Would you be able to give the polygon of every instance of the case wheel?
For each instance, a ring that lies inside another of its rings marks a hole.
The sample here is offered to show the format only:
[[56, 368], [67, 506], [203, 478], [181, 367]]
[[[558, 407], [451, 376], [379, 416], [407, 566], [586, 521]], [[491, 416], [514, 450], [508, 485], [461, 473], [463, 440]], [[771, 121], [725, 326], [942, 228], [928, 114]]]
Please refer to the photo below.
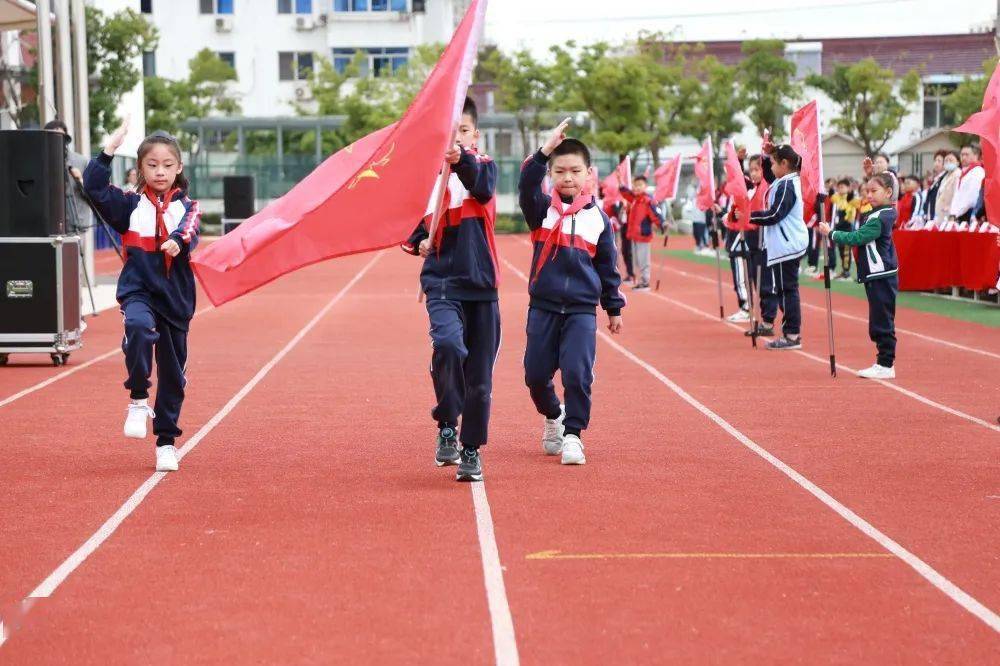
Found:
[[3, 354], [0, 354], [0, 366], [8, 365], [7, 364], [9, 359], [9, 355], [5, 353], [1, 353]]
[[68, 359], [69, 355], [68, 353], [58, 354], [60, 353], [51, 353], [50, 356], [54, 366], [61, 366], [65, 365]]

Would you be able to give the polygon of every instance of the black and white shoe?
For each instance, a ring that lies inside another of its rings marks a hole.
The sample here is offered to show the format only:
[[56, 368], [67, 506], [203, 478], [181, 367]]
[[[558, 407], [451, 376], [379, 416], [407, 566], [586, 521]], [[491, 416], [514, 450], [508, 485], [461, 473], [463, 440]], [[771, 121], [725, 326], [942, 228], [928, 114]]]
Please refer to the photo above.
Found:
[[480, 457], [478, 448], [463, 448], [460, 453], [460, 461], [455, 479], [460, 482], [478, 482], [482, 481], [482, 470]]
[[440, 467], [448, 465], [458, 465], [460, 457], [456, 429], [449, 427], [440, 429], [437, 439], [437, 446], [435, 459], [436, 465]]
[[[757, 326], [757, 337], [770, 337], [774, 335], [774, 328], [773, 324], [768, 324], [760, 321]], [[743, 333], [747, 337], [752, 337], [752, 330], [748, 330]]]
[[768, 350], [794, 350], [802, 348], [801, 337], [793, 339], [786, 336], [782, 336], [773, 341], [769, 342], [766, 346]]

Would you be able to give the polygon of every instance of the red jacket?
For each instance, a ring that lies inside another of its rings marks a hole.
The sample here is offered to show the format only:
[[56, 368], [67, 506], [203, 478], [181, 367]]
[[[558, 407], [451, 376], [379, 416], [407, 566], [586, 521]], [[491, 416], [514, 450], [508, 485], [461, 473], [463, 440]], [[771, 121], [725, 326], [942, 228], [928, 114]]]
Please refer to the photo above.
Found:
[[629, 204], [627, 239], [632, 241], [648, 243], [652, 241], [654, 224], [662, 230], [663, 226], [663, 220], [649, 195], [644, 192], [637, 194], [626, 188], [620, 190], [622, 196]]

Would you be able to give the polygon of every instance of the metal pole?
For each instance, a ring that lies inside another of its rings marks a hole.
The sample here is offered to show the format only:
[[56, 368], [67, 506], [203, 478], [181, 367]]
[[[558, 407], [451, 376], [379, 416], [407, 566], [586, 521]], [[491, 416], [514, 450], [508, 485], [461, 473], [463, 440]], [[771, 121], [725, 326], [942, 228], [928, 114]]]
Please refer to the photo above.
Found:
[[50, 0], [36, 0], [37, 28], [37, 50], [38, 84], [37, 99], [40, 123], [44, 125], [55, 117], [54, 95], [54, 87]]
[[75, 119], [71, 40], [70, 33], [70, 17], [69, 0], [55, 0], [57, 47], [56, 51], [58, 66], [58, 85], [57, 106], [59, 116], [76, 139], [75, 131], [76, 125]]
[[[836, 367], [832, 299], [831, 278], [831, 274], [829, 257], [833, 247], [833, 243], [830, 235], [828, 234], [825, 239], [826, 253], [824, 260], [824, 281], [828, 330], [828, 345], [831, 377], [836, 377]], [[825, 198], [824, 194], [817, 198], [820, 202], [819, 219], [822, 222], [826, 222]]]
[[724, 319], [724, 304], [722, 284], [721, 260], [719, 230], [715, 228], [715, 224], [713, 219], [713, 227], [710, 233], [711, 241], [715, 251], [717, 271], [717, 283], [719, 306], [720, 319]]
[[87, 35], [85, 15], [84, 0], [71, 0], [72, 34], [75, 74], [76, 128], [73, 136], [78, 151], [89, 158], [92, 154], [90, 137], [89, 98], [89, 69], [87, 59], [86, 45]]

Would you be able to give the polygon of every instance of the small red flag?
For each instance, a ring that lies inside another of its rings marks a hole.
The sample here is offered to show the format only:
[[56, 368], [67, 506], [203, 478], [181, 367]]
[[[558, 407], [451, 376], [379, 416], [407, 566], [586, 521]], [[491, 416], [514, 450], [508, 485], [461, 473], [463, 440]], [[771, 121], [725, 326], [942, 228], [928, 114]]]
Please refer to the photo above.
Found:
[[291, 190], [212, 245], [194, 254], [191, 265], [212, 303], [218, 306], [292, 271], [326, 259], [393, 246], [403, 241], [424, 215], [447, 148], [452, 142], [471, 78], [488, 0], [473, 0], [449, 45], [400, 121], [366, 136], [330, 157]]
[[733, 199], [733, 209], [738, 212], [738, 217], [733, 228], [740, 231], [744, 231], [756, 228], [756, 225], [750, 224], [750, 199], [741, 165], [732, 141], [726, 141], [724, 144], [726, 156], [724, 166], [726, 174], [726, 180], [723, 186], [725, 193]]
[[713, 155], [711, 137], [705, 140], [702, 148], [696, 156], [694, 169], [699, 185], [696, 197], [696, 205], [699, 210], [706, 211], [713, 207], [715, 198], [715, 188]]
[[655, 184], [654, 201], [661, 202], [675, 198], [677, 195], [681, 170], [682, 156], [679, 154], [664, 163], [654, 172]]
[[622, 186], [630, 188], [632, 185], [630, 157], [626, 156], [610, 175], [601, 182], [604, 192], [604, 200], [606, 204], [613, 204], [617, 203], [621, 200], [620, 189]]
[[801, 157], [800, 179], [803, 199], [803, 213], [808, 226], [814, 226], [818, 221], [815, 216], [815, 204], [818, 193], [822, 192], [824, 179], [823, 170], [819, 115], [817, 102], [813, 100], [792, 114], [791, 127], [791, 146]]

